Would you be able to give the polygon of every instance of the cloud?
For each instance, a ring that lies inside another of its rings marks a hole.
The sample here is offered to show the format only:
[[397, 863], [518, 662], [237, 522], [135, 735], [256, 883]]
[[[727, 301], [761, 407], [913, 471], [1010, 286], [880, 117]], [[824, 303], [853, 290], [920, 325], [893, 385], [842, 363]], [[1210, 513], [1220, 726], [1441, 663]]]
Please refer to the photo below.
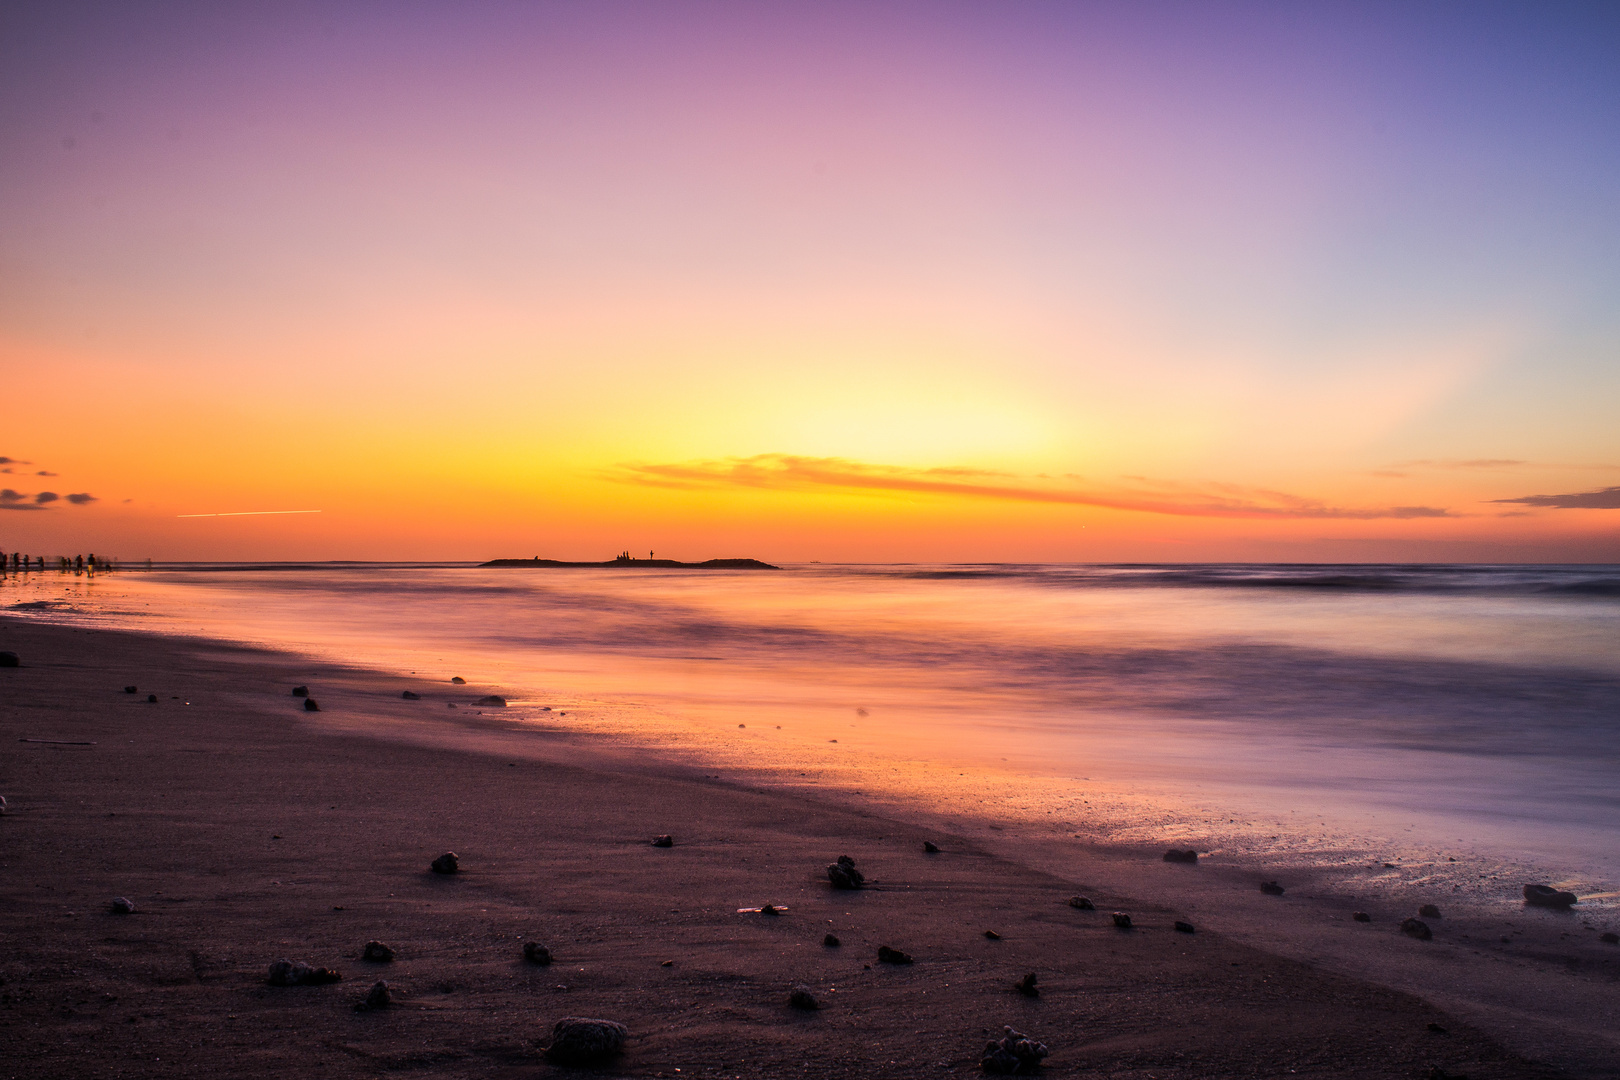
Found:
[[33, 463], [14, 459], [7, 456], [0, 455], [0, 465], [28, 465]]
[[1496, 503], [1565, 509], [1573, 508], [1584, 509], [1620, 509], [1620, 487], [1609, 487], [1595, 491], [1555, 495], [1536, 495], [1505, 499], [1491, 500]]
[[88, 493], [71, 493], [66, 496], [67, 500], [74, 505], [84, 505], [93, 502], [98, 501], [96, 497]]
[[1532, 465], [1531, 461], [1518, 459], [1416, 459], [1395, 463], [1386, 470], [1376, 471], [1372, 475], [1401, 477], [1408, 474], [1402, 470], [1418, 468], [1430, 468], [1456, 470], [1499, 470]]
[[25, 502], [27, 495], [8, 488], [0, 489], [0, 510], [39, 510], [41, 507]]
[[39, 470], [36, 474], [37, 476], [46, 477], [54, 477], [60, 475], [46, 470]]
[[[1356, 520], [1452, 517], [1446, 509], [1421, 506], [1374, 508], [1340, 508], [1285, 493], [1227, 484], [1192, 485], [1132, 478], [1138, 486], [1124, 489], [1037, 486], [1012, 474], [965, 468], [916, 469], [864, 463], [841, 458], [766, 454], [750, 457], [668, 464], [625, 464], [609, 476], [620, 482], [679, 489], [737, 487], [770, 490], [822, 490], [833, 489], [959, 497], [1093, 507], [1180, 516], [1267, 519], [1339, 519]], [[1064, 479], [1080, 485], [1084, 479], [1070, 476]]]
[[34, 496], [35, 503], [43, 505], [60, 500], [60, 496], [53, 492], [47, 491], [41, 491]]

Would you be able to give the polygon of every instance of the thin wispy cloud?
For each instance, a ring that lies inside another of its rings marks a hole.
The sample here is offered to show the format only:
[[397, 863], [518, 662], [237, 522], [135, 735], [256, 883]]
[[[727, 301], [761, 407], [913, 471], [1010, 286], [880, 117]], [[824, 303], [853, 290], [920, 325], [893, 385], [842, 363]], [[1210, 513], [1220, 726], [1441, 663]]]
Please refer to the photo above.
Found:
[[865, 463], [842, 458], [766, 454], [749, 457], [666, 464], [626, 464], [609, 474], [612, 479], [637, 485], [684, 489], [743, 488], [784, 491], [863, 491], [1082, 506], [1188, 517], [1271, 519], [1333, 519], [1356, 520], [1452, 517], [1447, 509], [1423, 506], [1364, 508], [1337, 507], [1293, 494], [1227, 484], [1185, 484], [1132, 477], [1135, 487], [1087, 487], [1081, 477], [1066, 477], [1067, 485], [1039, 484], [1014, 474], [966, 468], [917, 469]]
[[1600, 490], [1566, 494], [1525, 496], [1516, 498], [1491, 500], [1496, 503], [1563, 509], [1620, 509], [1620, 487], [1609, 487]]

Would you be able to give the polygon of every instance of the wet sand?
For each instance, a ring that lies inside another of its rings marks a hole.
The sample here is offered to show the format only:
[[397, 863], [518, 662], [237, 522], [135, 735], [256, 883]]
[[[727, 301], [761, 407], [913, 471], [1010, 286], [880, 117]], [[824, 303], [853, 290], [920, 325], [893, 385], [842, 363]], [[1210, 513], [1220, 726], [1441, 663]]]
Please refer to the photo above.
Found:
[[[719, 782], [607, 740], [400, 700], [401, 689], [444, 689], [443, 678], [408, 679], [210, 642], [0, 620], [0, 648], [20, 653], [24, 667], [0, 671], [0, 791], [11, 804], [0, 831], [0, 1072], [16, 1076], [221, 1075], [568, 1075], [539, 1056], [558, 1017], [606, 1017], [629, 1026], [627, 1052], [597, 1075], [709, 1077], [900, 1077], [976, 1074], [983, 1043], [1008, 1023], [1048, 1043], [1050, 1076], [1424, 1076], [1434, 1067], [1475, 1078], [1555, 1076], [1418, 998], [1296, 962], [1208, 931], [1175, 933], [1184, 912], [1153, 904], [1152, 873], [1083, 882], [1056, 868], [1032, 869], [977, 829], [946, 835], [824, 794]], [[336, 986], [277, 988], [265, 984], [267, 966], [281, 956], [341, 970]], [[856, 893], [832, 891], [823, 868], [840, 853], [853, 856], [872, 886]], [[394, 988], [397, 1007], [363, 1014], [352, 1008], [377, 978]], [[786, 1003], [790, 985], [810, 985], [824, 1008], [802, 1013]], [[548, 945], [556, 962], [544, 968], [521, 959], [524, 941]], [[398, 950], [390, 965], [358, 959], [370, 938]], [[428, 862], [453, 849], [465, 872], [434, 876]], [[324, 711], [306, 714], [289, 689], [307, 683]], [[913, 954], [909, 967], [878, 963], [879, 944]], [[1021, 997], [1012, 984], [1037, 972], [1040, 997]], [[736, 912], [766, 903], [788, 907], [780, 917]], [[134, 915], [109, 913], [113, 896], [134, 900]], [[1092, 897], [1098, 912], [1068, 907], [1076, 892]], [[1114, 909], [1132, 914], [1130, 932], [1112, 926]], [[657, 833], [674, 834], [673, 849], [649, 845]]]

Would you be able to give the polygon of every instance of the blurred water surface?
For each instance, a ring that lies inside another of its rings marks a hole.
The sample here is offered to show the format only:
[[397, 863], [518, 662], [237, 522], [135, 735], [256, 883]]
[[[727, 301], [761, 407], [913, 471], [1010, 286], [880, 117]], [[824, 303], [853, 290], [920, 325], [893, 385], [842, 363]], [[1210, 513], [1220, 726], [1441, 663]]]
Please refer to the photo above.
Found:
[[1616, 870], [1607, 840], [1620, 822], [1620, 566], [983, 565], [798, 565], [774, 572], [484, 569], [463, 565], [383, 564], [212, 565], [173, 565], [90, 578], [45, 574], [6, 579], [0, 609], [25, 616], [192, 633], [289, 648], [443, 681], [453, 674], [507, 688], [515, 701], [569, 708], [602, 730], [694, 732], [719, 752], [791, 769], [824, 767], [834, 754], [953, 770], [977, 765], [1042, 779], [1043, 792], [1070, 790], [1069, 810], [1096, 784], [1152, 802], [1158, 828], [1176, 805], [1189, 820], [1244, 814], [1308, 815], [1316, 832], [1369, 830], [1553, 853], [1611, 881]]

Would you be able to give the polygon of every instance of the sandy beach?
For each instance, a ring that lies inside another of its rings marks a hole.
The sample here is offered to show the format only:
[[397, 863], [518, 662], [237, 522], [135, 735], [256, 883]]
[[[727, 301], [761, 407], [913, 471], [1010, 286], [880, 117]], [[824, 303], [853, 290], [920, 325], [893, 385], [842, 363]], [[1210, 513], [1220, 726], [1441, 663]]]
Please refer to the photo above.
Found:
[[[1210, 931], [1176, 932], [1188, 910], [1155, 901], [1152, 874], [1086, 881], [1049, 865], [1037, 870], [979, 834], [949, 835], [824, 794], [759, 789], [667, 765], [626, 745], [401, 698], [403, 689], [442, 696], [450, 673], [401, 677], [213, 642], [0, 620], [0, 647], [18, 653], [22, 667], [0, 671], [0, 792], [9, 802], [0, 827], [0, 1069], [6, 1076], [519, 1075], [565, 1074], [542, 1058], [553, 1022], [565, 1016], [604, 1017], [628, 1026], [626, 1052], [598, 1075], [685, 1077], [902, 1077], [977, 1074], [985, 1042], [1009, 1024], [1048, 1044], [1050, 1076], [1552, 1077], [1564, 1074], [1513, 1055], [1488, 1036], [1416, 997], [1278, 956]], [[338, 969], [343, 981], [322, 987], [270, 987], [265, 974], [278, 957]], [[824, 867], [848, 854], [870, 880], [858, 893], [830, 889]], [[394, 1007], [364, 1013], [353, 1008], [379, 978], [390, 984]], [[524, 961], [523, 943], [542, 942], [555, 958], [549, 967]], [[397, 951], [391, 964], [360, 959], [370, 939]], [[453, 850], [464, 872], [436, 876], [429, 862]], [[810, 987], [821, 1009], [790, 1008], [792, 986]], [[309, 714], [290, 690], [307, 684], [323, 711]], [[909, 966], [878, 962], [880, 945], [913, 955]], [[1021, 996], [1013, 984], [1034, 971], [1040, 996]], [[455, 688], [465, 699], [501, 690], [476, 684]], [[114, 896], [134, 901], [134, 914], [110, 912]], [[1069, 906], [1077, 893], [1095, 901], [1095, 912]], [[1114, 910], [1130, 913], [1131, 930], [1114, 927]], [[737, 909], [785, 906], [776, 917]]]

